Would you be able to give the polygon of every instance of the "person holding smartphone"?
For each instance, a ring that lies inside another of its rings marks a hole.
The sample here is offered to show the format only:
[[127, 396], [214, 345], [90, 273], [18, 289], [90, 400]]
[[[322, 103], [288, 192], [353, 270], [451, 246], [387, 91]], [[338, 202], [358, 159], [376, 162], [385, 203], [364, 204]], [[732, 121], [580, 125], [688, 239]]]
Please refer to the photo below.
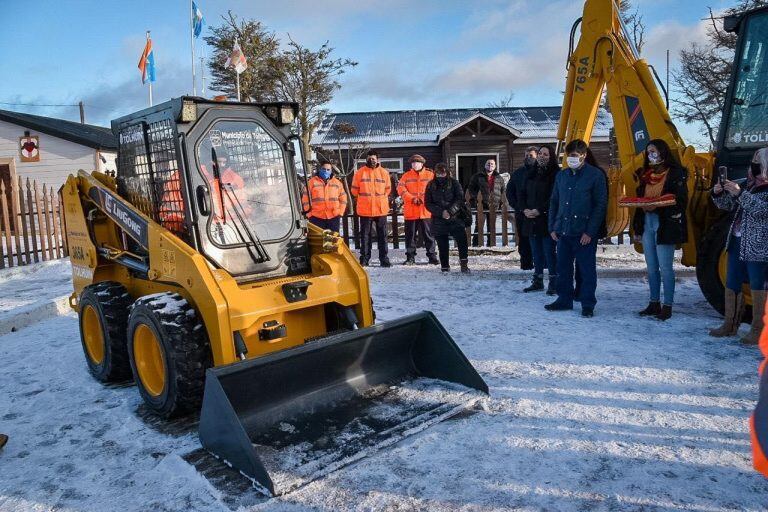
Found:
[[753, 318], [750, 331], [741, 340], [744, 344], [756, 345], [763, 326], [766, 297], [765, 281], [768, 268], [768, 147], [757, 151], [753, 157], [744, 186], [727, 179], [727, 173], [712, 189], [712, 200], [718, 208], [734, 213], [727, 240], [727, 269], [725, 299], [725, 316], [723, 324], [717, 328], [710, 330], [710, 335], [716, 337], [734, 336], [738, 332], [744, 308], [744, 299], [741, 286], [747, 281], [750, 285], [753, 301]]

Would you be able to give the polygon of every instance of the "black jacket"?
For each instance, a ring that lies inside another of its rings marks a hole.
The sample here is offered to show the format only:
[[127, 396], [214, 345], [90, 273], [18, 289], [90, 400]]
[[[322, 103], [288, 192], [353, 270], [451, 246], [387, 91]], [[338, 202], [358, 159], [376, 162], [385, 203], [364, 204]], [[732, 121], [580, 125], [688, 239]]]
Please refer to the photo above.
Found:
[[509, 186], [507, 186], [506, 193], [508, 203], [515, 212], [516, 217], [522, 215], [522, 210], [525, 209], [522, 205], [522, 196], [525, 185], [526, 182], [530, 173], [538, 167], [535, 164], [531, 166], [524, 165], [511, 173]]
[[[432, 222], [433, 234], [437, 236], [448, 234], [450, 230], [456, 227], [465, 227], [462, 221], [459, 217], [459, 211], [465, 203], [465, 200], [461, 185], [456, 179], [447, 176], [444, 180], [437, 178], [428, 183], [425, 192], [425, 205], [432, 216]], [[444, 219], [442, 215], [444, 211], [448, 211], [452, 219]]]
[[529, 170], [519, 195], [518, 203], [520, 212], [536, 209], [541, 214], [535, 218], [523, 217], [523, 225], [522, 234], [526, 236], [536, 235], [541, 236], [549, 236], [548, 221], [548, 212], [554, 183], [559, 167], [555, 171], [536, 166]]
[[[687, 242], [687, 229], [686, 210], [688, 202], [687, 170], [676, 166], [669, 169], [663, 189], [662, 194], [674, 194], [677, 200], [675, 205], [658, 208], [653, 211], [659, 215], [659, 228], [656, 242], [660, 245], [677, 245]], [[633, 228], [635, 235], [642, 237], [644, 232], [645, 214], [644, 210], [637, 208], [634, 214], [633, 221]], [[641, 182], [636, 191], [638, 197], [644, 197], [645, 185]]]

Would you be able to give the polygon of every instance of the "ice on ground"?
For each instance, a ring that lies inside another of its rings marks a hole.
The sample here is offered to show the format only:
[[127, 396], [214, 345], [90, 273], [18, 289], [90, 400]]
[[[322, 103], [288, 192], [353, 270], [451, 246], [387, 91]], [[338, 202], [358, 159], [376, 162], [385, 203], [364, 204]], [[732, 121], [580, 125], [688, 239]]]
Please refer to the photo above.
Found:
[[187, 454], [200, 448], [194, 424], [168, 426], [147, 419], [134, 386], [102, 386], [88, 376], [73, 315], [54, 318], [0, 338], [0, 430], [12, 437], [0, 456], [0, 511], [53, 510], [233, 510], [402, 510], [691, 511], [768, 510], [768, 483], [751, 468], [748, 421], [757, 393], [758, 349], [741, 346], [736, 339], [711, 339], [705, 330], [720, 319], [705, 302], [693, 278], [680, 277], [673, 319], [665, 323], [636, 316], [648, 300], [645, 281], [636, 277], [600, 278], [595, 319], [581, 319], [579, 312], [547, 313], [542, 307], [551, 297], [520, 293], [525, 273], [509, 271], [506, 257], [484, 256], [472, 260], [473, 275], [442, 274], [433, 266], [369, 268], [375, 304], [380, 321], [397, 318], [418, 309], [432, 309], [490, 386], [486, 409], [440, 423], [396, 445], [279, 498], [245, 505], [209, 484], [208, 477], [184, 466]]

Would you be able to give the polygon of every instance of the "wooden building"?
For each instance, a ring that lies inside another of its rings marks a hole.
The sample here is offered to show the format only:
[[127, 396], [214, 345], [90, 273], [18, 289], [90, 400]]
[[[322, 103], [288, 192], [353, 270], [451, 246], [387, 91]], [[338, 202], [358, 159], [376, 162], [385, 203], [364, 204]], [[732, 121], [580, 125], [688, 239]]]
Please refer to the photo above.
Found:
[[73, 122], [60, 119], [2, 110], [0, 110], [0, 176], [8, 192], [11, 182], [16, 183], [18, 177], [27, 178], [52, 187], [56, 190], [65, 182], [68, 175], [75, 173], [81, 168], [88, 171], [99, 170], [114, 170], [117, 145], [111, 129], [103, 127]]
[[[346, 113], [328, 114], [311, 141], [316, 152], [338, 159], [339, 150], [346, 159], [351, 151], [362, 155], [363, 149], [374, 148], [379, 152], [382, 165], [397, 174], [407, 170], [408, 158], [415, 153], [424, 155], [430, 168], [440, 161], [448, 165], [451, 172], [465, 187], [472, 174], [482, 170], [488, 158], [496, 159], [500, 173], [510, 172], [522, 164], [526, 148], [533, 145], [556, 144], [556, 134], [560, 116], [561, 107], [508, 107], [503, 108], [428, 110]], [[607, 111], [600, 111], [595, 127], [591, 146], [599, 162], [606, 166], [610, 163], [612, 152], [608, 136], [613, 123]], [[363, 162], [364, 156], [357, 159], [360, 166]]]

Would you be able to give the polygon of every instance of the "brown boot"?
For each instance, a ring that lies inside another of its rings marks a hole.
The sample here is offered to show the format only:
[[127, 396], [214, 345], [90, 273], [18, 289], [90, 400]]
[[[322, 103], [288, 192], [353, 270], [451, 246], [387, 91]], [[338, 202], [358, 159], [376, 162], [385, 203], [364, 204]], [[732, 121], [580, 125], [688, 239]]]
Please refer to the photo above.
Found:
[[464, 273], [470, 273], [470, 270], [468, 266], [468, 259], [462, 259], [460, 260], [460, 264], [461, 272]]
[[725, 289], [725, 306], [724, 323], [719, 327], [709, 331], [710, 336], [717, 337], [727, 337], [736, 335], [738, 331], [743, 313], [744, 307], [744, 298], [742, 293], [736, 294], [733, 290]]
[[2, 449], [7, 443], [9, 438], [8, 437], [6, 434], [0, 434], [0, 449]]
[[757, 345], [759, 340], [760, 335], [764, 327], [764, 318], [766, 302], [766, 290], [759, 290], [757, 291], [752, 291], [753, 302], [753, 306], [752, 310], [753, 314], [751, 327], [749, 332], [741, 339], [741, 343], [749, 345]]

